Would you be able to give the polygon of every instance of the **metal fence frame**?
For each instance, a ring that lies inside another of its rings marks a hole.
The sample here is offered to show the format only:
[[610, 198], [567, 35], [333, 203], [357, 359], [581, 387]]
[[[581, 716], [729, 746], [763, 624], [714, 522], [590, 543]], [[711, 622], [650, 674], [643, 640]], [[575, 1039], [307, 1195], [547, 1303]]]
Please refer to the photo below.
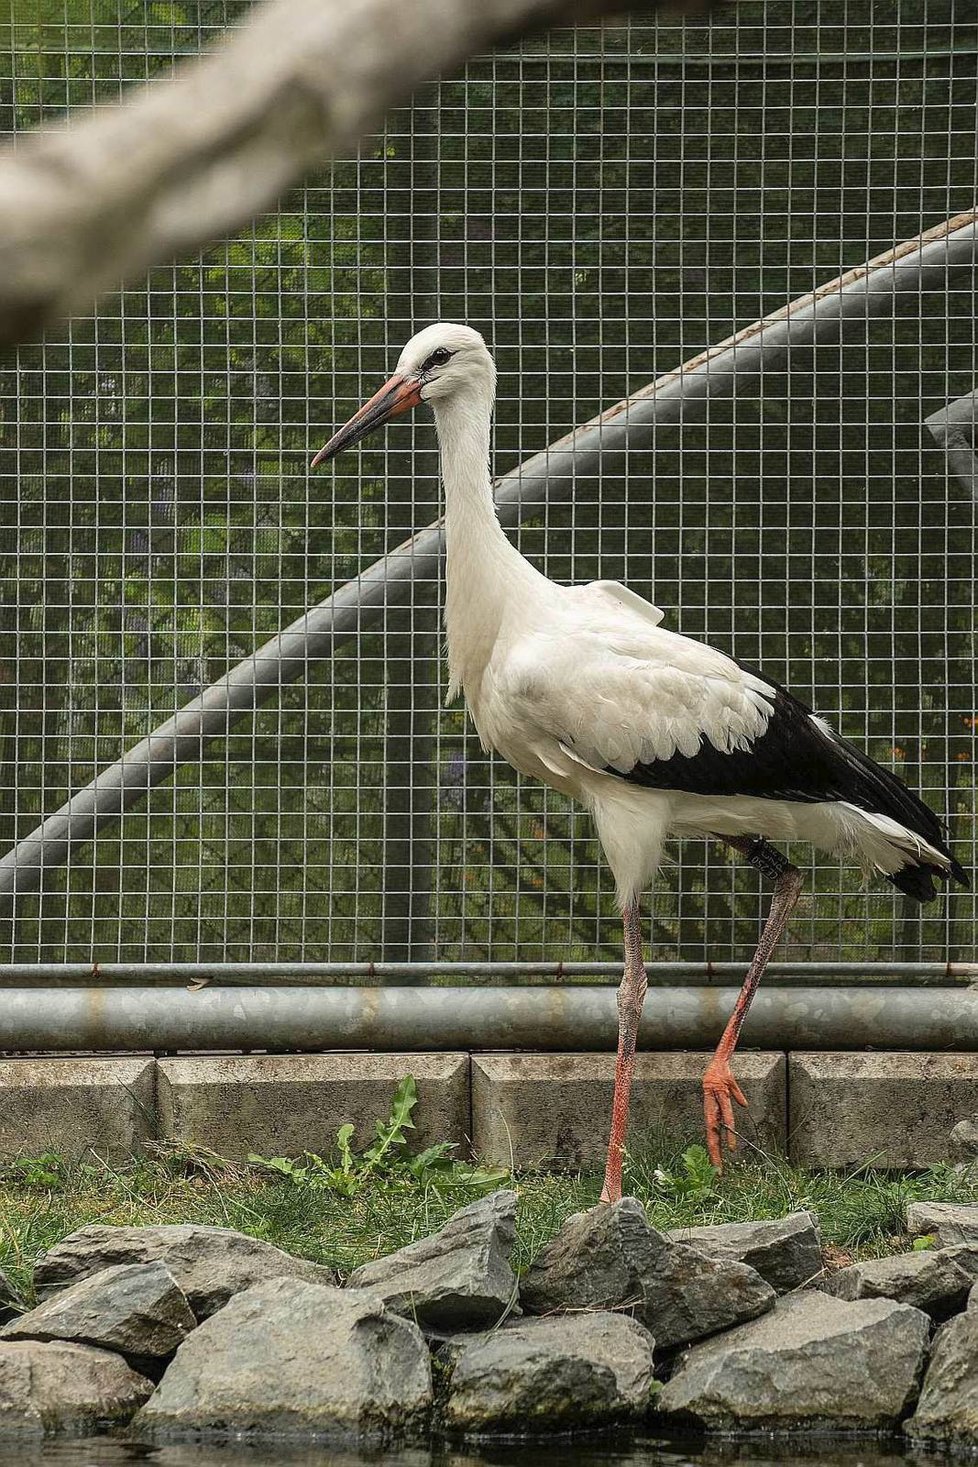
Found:
[[[428, 591], [438, 576], [443, 541], [437, 523], [390, 551], [209, 686], [37, 826], [0, 859], [0, 919], [42, 909], [18, 898], [60, 892], [44, 875], [70, 863], [83, 847], [178, 770], [203, 761], [212, 743], [261, 706], [275, 705], [281, 694], [398, 606], [384, 633], [391, 660], [383, 750], [394, 791], [384, 815], [384, 846], [394, 867], [406, 866], [427, 839], [435, 788], [406, 789], [428, 756], [405, 754], [419, 712], [429, 719], [426, 749], [435, 749], [436, 680], [425, 665], [436, 639], [436, 612]], [[503, 476], [496, 485], [501, 520], [512, 527], [566, 500], [588, 494], [591, 475], [616, 471], [633, 450], [645, 451], [663, 425], [703, 422], [710, 403], [732, 397], [771, 371], [793, 371], [795, 360], [841, 361], [843, 347], [869, 348], [871, 336], [849, 329], [853, 323], [892, 314], [928, 290], [948, 291], [952, 272], [974, 272], [977, 213], [955, 217], [811, 292], [671, 371]], [[338, 982], [442, 982], [461, 971], [473, 982], [614, 980], [617, 965], [605, 963], [440, 963], [427, 942], [412, 935], [425, 929], [423, 878], [415, 893], [384, 895], [384, 912], [400, 910], [404, 942], [388, 940], [398, 923], [383, 922], [385, 962], [195, 963], [0, 964], [0, 982], [31, 984], [141, 981], [168, 984], [208, 979], [247, 987], [258, 981], [296, 985]], [[442, 241], [434, 221], [440, 188], [437, 136], [442, 106], [421, 98], [403, 132], [405, 173], [414, 196], [394, 211], [384, 235], [391, 271], [386, 288], [399, 320], [438, 315], [441, 289], [436, 266]], [[797, 984], [809, 973], [826, 984], [901, 977], [940, 984], [972, 977], [972, 964], [936, 960], [928, 963], [782, 963], [776, 970], [780, 982]], [[968, 409], [958, 404], [927, 419], [932, 433], [947, 449], [949, 467], [974, 492]], [[661, 980], [717, 986], [738, 964], [659, 963]], [[904, 956], [943, 950], [939, 943], [915, 950], [913, 934], [883, 947]], [[662, 55], [664, 65], [713, 67], [710, 56]], [[949, 938], [951, 953], [968, 952], [959, 927], [943, 930], [939, 921], [932, 929]], [[796, 56], [789, 52], [762, 58], [788, 70], [793, 99]], [[893, 680], [913, 697], [911, 658]], [[736, 70], [759, 59], [730, 51], [723, 63]], [[898, 51], [915, 63], [926, 54]], [[676, 944], [677, 955], [699, 949]], [[427, 512], [408, 521], [424, 524]]]
[[[578, 480], [593, 472], [599, 457], [607, 468], [632, 444], [646, 440], [651, 427], [688, 418], [711, 399], [735, 394], [739, 386], [784, 360], [793, 347], [837, 343], [847, 321], [880, 315], [892, 309], [901, 295], [918, 293], [953, 269], [974, 265], [978, 251], [977, 209], [954, 217], [798, 299], [674, 370], [535, 456], [496, 482], [495, 494], [500, 520], [507, 526], [572, 493]], [[432, 576], [444, 552], [444, 533], [439, 521], [383, 557], [226, 674], [112, 765], [0, 859], [0, 896], [37, 889], [44, 871], [65, 863], [72, 848], [89, 840], [101, 824], [131, 808], [182, 765], [200, 760], [208, 744], [226, 733], [235, 720], [254, 711], [364, 629], [383, 609], [407, 599], [415, 578]], [[937, 440], [953, 451], [959, 440], [946, 432]], [[930, 427], [950, 417], [950, 410], [927, 420]], [[971, 398], [958, 413], [974, 414]]]

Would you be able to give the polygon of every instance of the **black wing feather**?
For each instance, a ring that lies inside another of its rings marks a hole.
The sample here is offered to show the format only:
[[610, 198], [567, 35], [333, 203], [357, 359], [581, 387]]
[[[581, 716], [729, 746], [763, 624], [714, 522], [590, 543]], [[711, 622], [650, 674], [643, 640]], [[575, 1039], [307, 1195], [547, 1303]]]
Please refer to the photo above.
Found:
[[[865, 811], [889, 816], [946, 855], [951, 863], [950, 873], [962, 884], [967, 884], [964, 871], [948, 850], [942, 824], [926, 804], [896, 775], [886, 770], [843, 738], [824, 730], [814, 719], [810, 709], [780, 685], [744, 664], [737, 664], [769, 685], [774, 708], [765, 732], [746, 749], [722, 752], [704, 737], [696, 754], [690, 757], [677, 752], [666, 759], [637, 764], [625, 773], [609, 767], [604, 771], [644, 787], [717, 796], [741, 796], [806, 803], [845, 801]], [[932, 874], [946, 874], [922, 862], [905, 868], [889, 879], [902, 890], [922, 901], [935, 896]]]

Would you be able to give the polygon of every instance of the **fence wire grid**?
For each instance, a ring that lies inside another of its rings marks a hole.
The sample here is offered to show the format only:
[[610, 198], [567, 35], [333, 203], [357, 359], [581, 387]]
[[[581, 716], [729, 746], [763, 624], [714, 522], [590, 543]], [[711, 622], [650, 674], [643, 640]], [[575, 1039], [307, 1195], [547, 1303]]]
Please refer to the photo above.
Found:
[[[312, 477], [309, 454], [387, 374], [407, 336], [433, 318], [468, 320], [488, 336], [500, 370], [495, 466], [500, 472], [739, 327], [975, 202], [978, 24], [937, 0], [881, 8], [853, 0], [795, 4], [743, 1], [702, 24], [586, 27], [471, 63], [463, 75], [431, 88], [350, 159], [311, 179], [241, 236], [166, 269], [3, 363], [0, 379], [0, 837], [4, 850], [230, 666], [440, 512], [434, 429], [420, 414]], [[612, 892], [585, 814], [482, 754], [459, 706], [445, 708], [438, 583], [417, 582], [412, 599], [235, 730], [0, 914], [0, 961], [582, 960], [615, 958], [620, 949]], [[669, 626], [708, 640], [784, 681], [945, 813], [962, 864], [975, 868], [975, 506], [922, 425], [926, 416], [977, 387], [974, 275], [956, 269], [943, 288], [904, 300], [895, 319], [848, 323], [840, 344], [801, 350], [698, 420], [656, 430], [652, 449], [629, 452], [626, 471], [601, 472], [515, 533], [520, 549], [557, 580], [623, 579], [664, 608]], [[244, 9], [227, 3], [124, 4], [119, 0], [10, 0], [0, 65], [0, 126], [11, 139], [64, 112], [77, 114], [207, 44]], [[813, 894], [792, 920], [786, 960], [973, 958], [974, 899], [961, 893], [922, 911], [850, 870], [798, 851]], [[662, 874], [654, 897], [653, 959], [742, 960], [754, 949], [762, 897], [757, 876], [693, 841]]]

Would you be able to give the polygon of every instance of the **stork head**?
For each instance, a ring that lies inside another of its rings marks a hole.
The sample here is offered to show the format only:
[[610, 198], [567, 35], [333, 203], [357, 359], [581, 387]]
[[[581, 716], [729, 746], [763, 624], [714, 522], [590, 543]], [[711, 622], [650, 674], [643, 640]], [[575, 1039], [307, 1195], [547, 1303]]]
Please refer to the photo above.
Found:
[[435, 409], [461, 396], [476, 394], [487, 411], [491, 409], [495, 391], [495, 366], [482, 336], [472, 328], [461, 324], [441, 322], [427, 327], [412, 337], [402, 351], [394, 374], [317, 453], [311, 463], [314, 468], [356, 443], [393, 418], [424, 402], [430, 402]]

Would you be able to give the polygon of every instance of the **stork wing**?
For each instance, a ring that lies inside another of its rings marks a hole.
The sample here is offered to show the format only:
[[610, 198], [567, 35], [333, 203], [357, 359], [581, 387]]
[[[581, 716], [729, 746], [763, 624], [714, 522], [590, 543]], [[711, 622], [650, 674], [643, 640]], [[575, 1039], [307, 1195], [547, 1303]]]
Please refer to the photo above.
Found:
[[[890, 819], [950, 859], [939, 820], [906, 785], [840, 736], [784, 688], [709, 647], [657, 627], [641, 626], [625, 614], [597, 627], [578, 622], [561, 633], [528, 635], [510, 649], [498, 683], [508, 713], [546, 762], [546, 739], [556, 739], [566, 754], [587, 767], [644, 787], [719, 796], [739, 795], [799, 802], [840, 801]], [[957, 877], [961, 867], [948, 866]]]
[[710, 796], [737, 796], [806, 803], [833, 801], [865, 813], [871, 825], [911, 859], [893, 873], [880, 866], [898, 888], [922, 901], [934, 896], [933, 875], [949, 875], [967, 884], [963, 870], [948, 850], [940, 820], [904, 782], [846, 741], [783, 687], [710, 647], [665, 630], [657, 624], [658, 611], [611, 582], [567, 589], [546, 604], [544, 616], [534, 623], [532, 604], [518, 608], [509, 641], [502, 637], [487, 668], [488, 696], [497, 743], [520, 768], [520, 746], [558, 775], [557, 750], [586, 768], [646, 788]]
[[498, 674], [498, 690], [510, 718], [528, 731], [555, 739], [578, 761], [594, 769], [629, 776], [639, 766], [656, 766], [677, 757], [692, 762], [705, 747], [720, 755], [747, 749], [765, 732], [773, 712], [777, 689], [710, 647], [638, 621], [634, 614], [599, 623], [603, 618], [588, 619], [561, 633], [534, 633], [512, 645]]

